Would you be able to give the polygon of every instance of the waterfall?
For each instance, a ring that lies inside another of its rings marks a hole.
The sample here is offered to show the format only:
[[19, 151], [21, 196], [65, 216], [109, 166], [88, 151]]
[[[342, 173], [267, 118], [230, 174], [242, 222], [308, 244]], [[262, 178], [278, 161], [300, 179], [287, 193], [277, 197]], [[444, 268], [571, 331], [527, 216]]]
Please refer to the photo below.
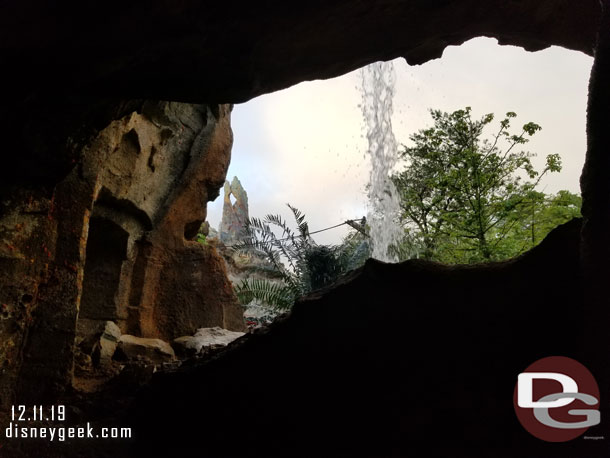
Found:
[[395, 88], [395, 72], [392, 62], [378, 62], [369, 65], [360, 70], [362, 98], [361, 108], [365, 123], [366, 136], [368, 143], [367, 153], [370, 157], [371, 167], [368, 189], [368, 201], [367, 220], [372, 249], [372, 257], [385, 262], [398, 262], [397, 256], [389, 253], [388, 248], [402, 237], [403, 231], [398, 222], [400, 206], [400, 200], [394, 185], [390, 180], [390, 176], [398, 159], [398, 146], [392, 130], [391, 118], [393, 111], [393, 100]]

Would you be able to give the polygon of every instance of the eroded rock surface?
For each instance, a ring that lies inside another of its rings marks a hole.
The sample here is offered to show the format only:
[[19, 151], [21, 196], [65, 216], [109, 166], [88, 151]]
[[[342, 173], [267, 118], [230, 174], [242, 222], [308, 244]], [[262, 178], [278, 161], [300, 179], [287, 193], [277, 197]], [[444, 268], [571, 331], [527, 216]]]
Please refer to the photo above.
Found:
[[204, 328], [198, 329], [194, 336], [183, 336], [173, 340], [172, 344], [178, 355], [183, 356], [195, 356], [207, 351], [217, 349], [226, 346], [235, 340], [245, 335], [243, 332], [228, 331], [219, 327], [214, 327], [210, 328]]
[[82, 157], [67, 177], [50, 192], [22, 191], [3, 201], [5, 212], [0, 215], [0, 301], [3, 305], [1, 357], [5, 376], [0, 380], [0, 402], [5, 406], [18, 395], [23, 402], [51, 398], [71, 383], [74, 345], [93, 339], [98, 352], [85, 353], [81, 361], [84, 365], [106, 359], [111, 343], [99, 338], [106, 322], [115, 322], [122, 333], [167, 340], [194, 332], [200, 327], [220, 326], [234, 330], [244, 330], [242, 311], [232, 291], [223, 263], [214, 248], [194, 241], [197, 230], [206, 216], [206, 202], [216, 197], [225, 179], [231, 149], [230, 107], [159, 102], [145, 102], [136, 110], [110, 123], [89, 143], [82, 147]]

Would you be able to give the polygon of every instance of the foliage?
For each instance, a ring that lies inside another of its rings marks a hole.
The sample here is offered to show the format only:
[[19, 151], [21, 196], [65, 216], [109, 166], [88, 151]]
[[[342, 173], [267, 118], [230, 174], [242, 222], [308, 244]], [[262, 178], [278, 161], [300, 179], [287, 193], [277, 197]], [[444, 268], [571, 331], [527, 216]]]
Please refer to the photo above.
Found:
[[247, 304], [255, 300], [257, 300], [265, 304], [273, 304], [279, 309], [289, 309], [294, 302], [294, 298], [293, 291], [288, 287], [262, 279], [254, 278], [244, 279], [243, 281], [235, 287], [235, 292], [242, 304]]
[[343, 239], [337, 251], [340, 265], [342, 265], [345, 271], [355, 270], [364, 264], [367, 259], [371, 257], [371, 248], [366, 233], [368, 233], [368, 228], [364, 224], [362, 225], [357, 224], [353, 227], [357, 229], [349, 232]]
[[541, 192], [533, 191], [506, 223], [512, 225], [507, 231], [506, 242], [501, 246], [510, 251], [498, 252], [499, 258], [507, 258], [512, 257], [530, 249], [542, 241], [547, 234], [558, 225], [566, 222], [576, 217], [580, 217], [581, 197], [566, 190], [562, 190], [554, 195], [547, 195]]
[[206, 235], [202, 233], [198, 233], [197, 236], [197, 242], [201, 243], [203, 245], [207, 245], [207, 242]]
[[364, 242], [364, 236], [350, 234], [340, 246], [318, 245], [310, 235], [309, 226], [303, 213], [291, 205], [287, 204], [292, 213], [296, 223], [296, 230], [291, 229], [285, 220], [279, 215], [268, 215], [263, 219], [251, 218], [246, 227], [246, 241], [238, 248], [245, 251], [255, 249], [263, 253], [278, 274], [282, 284], [274, 283], [265, 279], [245, 279], [234, 288], [241, 304], [248, 304], [254, 300], [280, 310], [288, 310], [298, 298], [308, 293], [332, 284], [344, 273], [364, 262], [361, 253], [356, 252]]
[[547, 196], [535, 189], [545, 174], [561, 171], [561, 160], [558, 154], [548, 154], [543, 171], [536, 171], [530, 159], [535, 155], [519, 149], [542, 127], [532, 122], [524, 124], [519, 134], [510, 133], [511, 122], [517, 115], [509, 111], [491, 140], [482, 138], [483, 131], [494, 119], [494, 114], [487, 114], [478, 120], [471, 118], [471, 108], [467, 108], [450, 113], [434, 110], [429, 111], [435, 124], [410, 136], [413, 146], [404, 146], [400, 154], [406, 165], [403, 171], [392, 177], [401, 198], [401, 217], [405, 230], [405, 244], [414, 245], [422, 258], [450, 263], [468, 263], [503, 259], [517, 255], [539, 242], [551, 228], [579, 213], [579, 197], [564, 190], [556, 196]]

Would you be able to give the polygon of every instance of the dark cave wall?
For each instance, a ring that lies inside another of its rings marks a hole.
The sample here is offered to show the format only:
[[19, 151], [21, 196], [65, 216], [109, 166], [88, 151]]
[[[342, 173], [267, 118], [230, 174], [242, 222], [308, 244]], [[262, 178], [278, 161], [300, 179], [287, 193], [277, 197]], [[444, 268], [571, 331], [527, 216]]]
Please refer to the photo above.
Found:
[[[47, 235], [57, 232], [58, 225], [57, 220], [49, 217], [53, 203], [51, 196], [30, 190], [24, 190], [14, 194], [10, 200], [4, 200], [5, 212], [0, 221], [0, 285], [1, 318], [0, 323], [0, 393], [1, 407], [6, 408], [14, 398], [14, 391], [22, 358], [24, 341], [31, 326], [38, 298], [45, 293], [44, 284], [50, 280], [54, 266], [50, 258], [55, 252], [56, 239]], [[32, 243], [35, 239], [40, 243]]]
[[446, 45], [457, 45], [477, 36], [496, 37], [503, 43], [536, 50], [555, 45], [592, 54], [600, 11], [599, 0], [510, 0], [341, 0], [288, 3], [277, 0], [241, 4], [238, 9], [230, 2], [187, 0], [176, 2], [161, 0], [127, 4], [117, 1], [91, 1], [86, 6], [70, 1], [54, 4], [32, 0], [25, 0], [5, 7], [0, 22], [0, 39], [4, 46], [3, 62], [10, 64], [13, 89], [6, 91], [12, 100], [21, 101], [26, 97], [54, 90], [126, 97], [188, 101], [242, 102], [257, 95], [287, 87], [304, 80], [337, 76], [375, 60], [405, 57], [410, 64], [419, 64], [440, 56]]
[[[605, 440], [576, 440], [565, 443], [547, 443], [532, 436], [520, 425], [514, 413], [512, 396], [518, 374], [536, 359], [556, 354], [575, 358], [592, 369], [607, 360], [606, 354], [593, 354], [586, 343], [586, 316], [579, 311], [583, 285], [579, 281], [580, 221], [576, 219], [553, 230], [536, 248], [513, 260], [485, 265], [449, 266], [418, 260], [389, 265], [372, 259], [337, 285], [299, 300], [290, 315], [262, 331], [234, 343], [222, 356], [160, 374], [139, 394], [128, 421], [137, 433], [132, 456], [171, 455], [202, 458], [309, 457], [363, 457], [600, 458], [608, 456], [609, 446]], [[588, 436], [605, 436], [609, 428], [602, 415], [602, 423], [586, 432]]]
[[130, 112], [124, 105], [138, 99], [169, 100], [196, 103], [236, 103], [304, 81], [337, 76], [377, 60], [405, 57], [410, 64], [418, 64], [440, 57], [445, 48], [479, 36], [495, 37], [502, 43], [538, 50], [555, 44], [592, 55], [600, 12], [599, 0], [456, 0], [452, 1], [408, 0], [343, 0], [288, 3], [278, 0], [245, 3], [236, 9], [231, 2], [154, 0], [145, 4], [101, 1], [88, 2], [86, 8], [80, 3], [68, 1], [57, 4], [30, 0], [3, 5], [0, 16], [1, 66], [5, 69], [0, 112], [0, 130], [5, 133], [6, 151], [21, 151], [10, 170], [0, 169], [2, 183], [54, 186], [70, 170], [73, 160], [78, 159], [80, 148], [66, 148], [65, 141], [68, 136], [76, 143], [86, 142], [94, 131]]
[[583, 295], [578, 308], [585, 317], [585, 341], [590, 357], [596, 362], [590, 366], [600, 381], [600, 395], [604, 401], [607, 413], [610, 399], [610, 334], [608, 330], [610, 326], [610, 291], [607, 284], [610, 274], [610, 183], [608, 176], [610, 169], [610, 82], [610, 1], [603, 1], [604, 9], [589, 85], [589, 93], [587, 111], [587, 154], [580, 181], [583, 200], [582, 213], [584, 220], [581, 235], [581, 247], [580, 272], [584, 282]]

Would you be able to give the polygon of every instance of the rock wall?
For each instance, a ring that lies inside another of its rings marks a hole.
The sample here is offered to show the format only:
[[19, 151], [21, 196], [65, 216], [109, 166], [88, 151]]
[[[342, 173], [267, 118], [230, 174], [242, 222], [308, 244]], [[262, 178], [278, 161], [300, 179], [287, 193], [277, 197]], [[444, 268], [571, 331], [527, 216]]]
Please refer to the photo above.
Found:
[[171, 4], [158, 0], [131, 8], [118, 1], [91, 1], [86, 9], [68, 0], [60, 6], [34, 0], [25, 0], [4, 8], [0, 20], [0, 39], [6, 51], [4, 55], [9, 81], [4, 90], [11, 95], [10, 100], [23, 100], [25, 95], [52, 88], [63, 93], [66, 88], [94, 94], [189, 101], [198, 100], [241, 102], [260, 94], [283, 88], [304, 80], [337, 76], [376, 60], [405, 57], [411, 65], [439, 57], [446, 46], [459, 44], [478, 36], [496, 37], [503, 43], [521, 46], [531, 51], [555, 45], [592, 54], [595, 44], [596, 26], [601, 12], [599, 0], [511, 0], [440, 0], [378, 0], [374, 2], [358, 0], [318, 0], [289, 5], [280, 0], [267, 0], [265, 4], [247, 3], [236, 8], [230, 3], [189, 0]]
[[610, 256], [610, 182], [608, 175], [610, 168], [610, 132], [608, 128], [610, 118], [610, 1], [604, 0], [604, 10], [596, 47], [594, 64], [591, 72], [587, 110], [587, 154], [580, 181], [583, 200], [582, 213], [584, 219], [581, 248], [581, 274], [585, 280], [585, 285], [581, 311], [588, 317], [586, 324], [586, 343], [592, 354], [604, 357], [605, 361], [594, 368], [598, 375], [604, 382], [600, 384], [600, 395], [602, 399], [610, 400], [610, 366], [607, 361], [607, 356], [610, 349], [610, 336], [607, 331], [610, 324], [610, 294], [608, 286], [610, 267], [608, 260]]
[[52, 183], [69, 171], [79, 151], [62, 148], [67, 135], [77, 139], [87, 136], [92, 125], [102, 129], [124, 109], [124, 102], [142, 99], [216, 103], [236, 103], [304, 81], [337, 76], [378, 60], [403, 57], [412, 65], [440, 57], [445, 48], [479, 36], [495, 37], [502, 43], [537, 50], [556, 45], [593, 55], [601, 10], [599, 0], [457, 0], [453, 1], [407, 0], [356, 1], [352, 0], [314, 1], [288, 5], [282, 0], [266, 1], [264, 7], [255, 2], [241, 5], [207, 0], [187, 0], [173, 3], [157, 0], [127, 7], [123, 2], [94, 0], [84, 8], [80, 2], [68, 0], [56, 5], [36, 0], [5, 3], [0, 8], [1, 64], [5, 70], [0, 91], [3, 103], [0, 107], [0, 132], [3, 136], [4, 154], [11, 155], [14, 166], [0, 169], [0, 180], [7, 185]]
[[[607, 354], [594, 353], [586, 342], [586, 317], [575, 310], [580, 310], [583, 285], [578, 275], [580, 220], [574, 220], [552, 231], [538, 247], [512, 261], [474, 266], [445, 266], [416, 259], [395, 265], [371, 260], [330, 290], [299, 300], [290, 316], [267, 329], [243, 339], [221, 357], [156, 377], [148, 390], [141, 392], [129, 422], [136, 432], [135, 457], [173, 454], [183, 457], [318, 457], [558, 457], [608, 457], [608, 445], [602, 440], [578, 440], [553, 444], [532, 437], [516, 420], [512, 400], [517, 375], [536, 359], [550, 355], [570, 356], [593, 368], [607, 363]], [[601, 437], [609, 430], [603, 422], [587, 431], [586, 436]]]
[[225, 180], [232, 142], [229, 107], [146, 101], [139, 109], [110, 123], [83, 149], [81, 157], [67, 177], [48, 193], [23, 190], [2, 201], [4, 210], [0, 224], [0, 301], [3, 305], [0, 323], [2, 374], [0, 381], [0, 400], [4, 408], [18, 396], [22, 403], [51, 399], [71, 383], [75, 338], [83, 338], [107, 321], [115, 321], [124, 333], [168, 340], [194, 332], [197, 328], [217, 326], [234, 330], [243, 330], [243, 313], [234, 296], [222, 261], [213, 248], [194, 241], [197, 230], [206, 217], [206, 203], [215, 198]]

